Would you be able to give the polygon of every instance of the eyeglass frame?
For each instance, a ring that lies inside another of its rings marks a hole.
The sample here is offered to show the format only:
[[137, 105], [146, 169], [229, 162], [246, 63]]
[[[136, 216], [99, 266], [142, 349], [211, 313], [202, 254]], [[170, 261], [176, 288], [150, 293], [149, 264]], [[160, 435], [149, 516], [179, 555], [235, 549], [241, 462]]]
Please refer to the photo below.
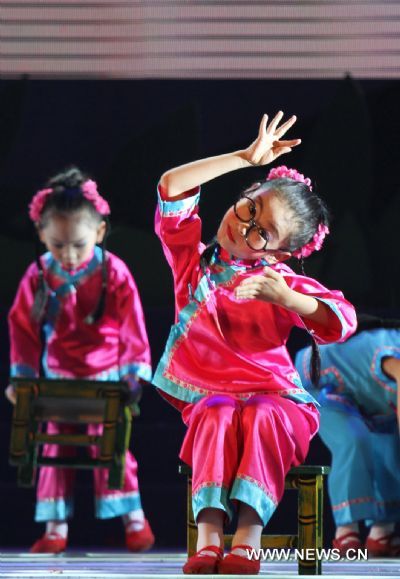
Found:
[[[288, 252], [288, 250], [282, 249], [268, 249], [267, 246], [270, 240], [270, 237], [267, 231], [259, 225], [256, 222], [254, 218], [257, 208], [255, 201], [249, 196], [243, 193], [240, 198], [234, 203], [233, 208], [235, 215], [242, 223], [247, 223], [251, 226], [247, 228], [244, 236], [247, 246], [253, 251], [260, 252], [264, 252], [268, 251], [272, 253], [282, 252], [283, 251]], [[256, 229], [262, 238], [266, 240], [265, 245], [260, 249], [256, 249], [250, 245], [248, 240], [249, 232], [254, 229]], [[250, 203], [250, 214], [253, 215], [249, 220], [242, 219], [237, 211], [237, 204], [243, 199], [247, 199]], [[264, 232], [265, 236], [260, 233], [260, 231]]]

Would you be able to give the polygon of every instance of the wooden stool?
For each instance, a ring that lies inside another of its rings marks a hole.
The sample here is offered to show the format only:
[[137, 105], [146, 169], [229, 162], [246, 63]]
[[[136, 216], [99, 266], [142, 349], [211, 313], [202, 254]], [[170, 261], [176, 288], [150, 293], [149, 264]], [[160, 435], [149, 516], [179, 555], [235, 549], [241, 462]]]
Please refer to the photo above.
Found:
[[[38, 378], [13, 378], [9, 380], [16, 390], [16, 403], [13, 414], [10, 445], [10, 464], [18, 467], [18, 485], [23, 486], [34, 486], [36, 465], [82, 469], [109, 468], [108, 489], [119, 489], [124, 485], [125, 453], [129, 445], [131, 426], [131, 413], [128, 406], [129, 388], [125, 382], [50, 379]], [[83, 457], [43, 457], [39, 451], [39, 446], [44, 444], [54, 444], [81, 447], [95, 445], [99, 447], [99, 458]], [[102, 434], [97, 436], [79, 433], [69, 434], [47, 434], [43, 426], [48, 422], [80, 425], [103, 424]]]
[[[323, 547], [323, 477], [329, 473], [330, 468], [325, 466], [314, 466], [305, 465], [291, 468], [285, 479], [285, 489], [291, 489], [298, 490], [298, 512], [297, 516], [298, 530], [297, 535], [273, 535], [263, 534], [261, 538], [261, 549], [297, 549], [305, 554], [307, 549], [313, 549], [308, 553], [315, 554]], [[192, 476], [191, 469], [187, 465], [181, 464], [178, 471], [182, 474], [187, 475], [187, 548], [188, 556], [192, 556], [196, 552], [197, 528], [194, 519], [192, 507]], [[321, 562], [316, 555], [313, 559], [307, 559], [298, 558], [298, 574], [303, 575], [316, 575], [321, 574]], [[224, 535], [225, 546], [229, 547], [232, 540], [232, 535]]]

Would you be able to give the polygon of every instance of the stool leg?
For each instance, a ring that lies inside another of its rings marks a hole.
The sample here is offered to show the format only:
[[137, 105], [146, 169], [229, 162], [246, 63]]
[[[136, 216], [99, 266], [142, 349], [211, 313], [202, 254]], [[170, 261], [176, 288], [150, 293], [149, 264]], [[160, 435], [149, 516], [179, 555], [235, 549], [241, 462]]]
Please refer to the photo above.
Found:
[[108, 489], [117, 490], [122, 489], [124, 485], [125, 475], [126, 455], [126, 451], [129, 447], [132, 418], [130, 409], [126, 406], [122, 412], [120, 418], [117, 423], [116, 434], [116, 441], [114, 455], [112, 464], [109, 469], [108, 485]]
[[188, 476], [187, 481], [187, 549], [188, 557], [194, 555], [196, 551], [197, 533], [197, 529], [194, 518], [192, 506], [192, 481], [191, 476]]
[[13, 465], [25, 465], [29, 462], [30, 454], [30, 449], [29, 430], [31, 418], [31, 412], [32, 390], [34, 384], [26, 384], [17, 388], [17, 401], [13, 411], [12, 427], [10, 445], [10, 463]]
[[316, 475], [309, 477], [299, 477], [298, 482], [299, 495], [298, 496], [298, 526], [299, 548], [305, 557], [307, 553], [307, 549], [311, 549], [310, 554], [315, 556], [309, 559], [299, 558], [299, 567], [298, 571], [300, 575], [317, 575], [321, 574], [321, 562], [317, 556], [317, 550], [322, 549], [322, 496], [323, 498], [322, 476]]
[[100, 445], [99, 456], [99, 460], [106, 462], [112, 461], [116, 441], [118, 413], [120, 401], [119, 393], [118, 390], [106, 390], [104, 393], [104, 397], [106, 401], [106, 405], [104, 413], [103, 434]]

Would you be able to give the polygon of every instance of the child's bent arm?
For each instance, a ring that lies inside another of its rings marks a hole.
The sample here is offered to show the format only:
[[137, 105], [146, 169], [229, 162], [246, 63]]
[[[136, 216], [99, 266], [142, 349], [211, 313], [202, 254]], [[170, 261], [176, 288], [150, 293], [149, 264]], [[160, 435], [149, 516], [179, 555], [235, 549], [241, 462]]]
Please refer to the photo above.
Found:
[[330, 327], [334, 326], [332, 329], [340, 331], [342, 325], [336, 315], [332, 315], [332, 311], [330, 307], [322, 301], [314, 297], [300, 293], [288, 287], [288, 292], [284, 301], [281, 305], [287, 309], [324, 327]]
[[385, 357], [382, 362], [382, 368], [384, 372], [388, 375], [394, 380], [396, 381], [397, 385], [397, 418], [400, 431], [400, 359], [392, 357]]
[[164, 173], [160, 180], [160, 184], [167, 198], [174, 198], [185, 197], [184, 193], [223, 174], [239, 169], [256, 165], [260, 166], [270, 163], [283, 154], [291, 151], [292, 147], [300, 143], [299, 139], [284, 141], [279, 140], [296, 121], [296, 117], [293, 116], [279, 127], [283, 114], [280, 110], [267, 127], [268, 116], [263, 114], [257, 138], [245, 149], [213, 157], [203, 159], [174, 168]]
[[13, 377], [28, 377], [39, 376], [40, 360], [42, 349], [42, 342], [40, 336], [40, 327], [39, 323], [33, 320], [31, 313], [34, 303], [38, 277], [36, 264], [32, 264], [28, 269], [21, 281], [15, 299], [8, 316], [10, 341], [10, 372]]
[[185, 192], [190, 190], [197, 186], [207, 182], [223, 174], [252, 165], [243, 157], [243, 150], [222, 155], [203, 159], [186, 164], [170, 170], [163, 174], [160, 181], [160, 185], [165, 192], [166, 196], [170, 198], [176, 198], [180, 196]]

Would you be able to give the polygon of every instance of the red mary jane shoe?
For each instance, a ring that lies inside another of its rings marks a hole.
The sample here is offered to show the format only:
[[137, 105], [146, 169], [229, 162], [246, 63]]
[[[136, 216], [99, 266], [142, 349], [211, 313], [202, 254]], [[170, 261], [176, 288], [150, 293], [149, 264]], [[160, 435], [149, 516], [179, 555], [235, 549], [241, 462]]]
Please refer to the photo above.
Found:
[[359, 533], [356, 531], [350, 531], [339, 538], [335, 538], [332, 543], [333, 548], [339, 550], [341, 556], [345, 558], [349, 549], [353, 550], [362, 549], [363, 547], [361, 539]]
[[249, 553], [253, 550], [253, 547], [246, 545], [237, 545], [232, 548], [230, 553], [218, 564], [218, 573], [222, 575], [224, 574], [229, 575], [255, 575], [259, 573], [260, 569], [260, 560], [252, 559], [247, 556], [237, 555], [231, 552], [239, 548]]
[[57, 533], [48, 533], [50, 534], [45, 534], [38, 540], [34, 543], [30, 550], [31, 553], [54, 553], [54, 554], [62, 552], [66, 549], [67, 539], [63, 537]]
[[126, 546], [129, 551], [136, 552], [140, 552], [149, 550], [153, 545], [155, 541], [155, 538], [152, 531], [148, 521], [145, 518], [143, 530], [126, 532], [125, 538]]
[[[183, 567], [184, 574], [216, 574], [218, 571], [218, 565], [223, 556], [223, 549], [216, 546], [208, 546], [201, 549], [194, 555], [190, 557]], [[214, 552], [216, 556], [204, 554], [201, 554], [206, 551]]]
[[[373, 539], [369, 537], [366, 540], [365, 546], [368, 551], [368, 555], [371, 557], [400, 557], [400, 548], [399, 537], [395, 533], [391, 533], [378, 539]], [[392, 540], [397, 539], [397, 542]]]

